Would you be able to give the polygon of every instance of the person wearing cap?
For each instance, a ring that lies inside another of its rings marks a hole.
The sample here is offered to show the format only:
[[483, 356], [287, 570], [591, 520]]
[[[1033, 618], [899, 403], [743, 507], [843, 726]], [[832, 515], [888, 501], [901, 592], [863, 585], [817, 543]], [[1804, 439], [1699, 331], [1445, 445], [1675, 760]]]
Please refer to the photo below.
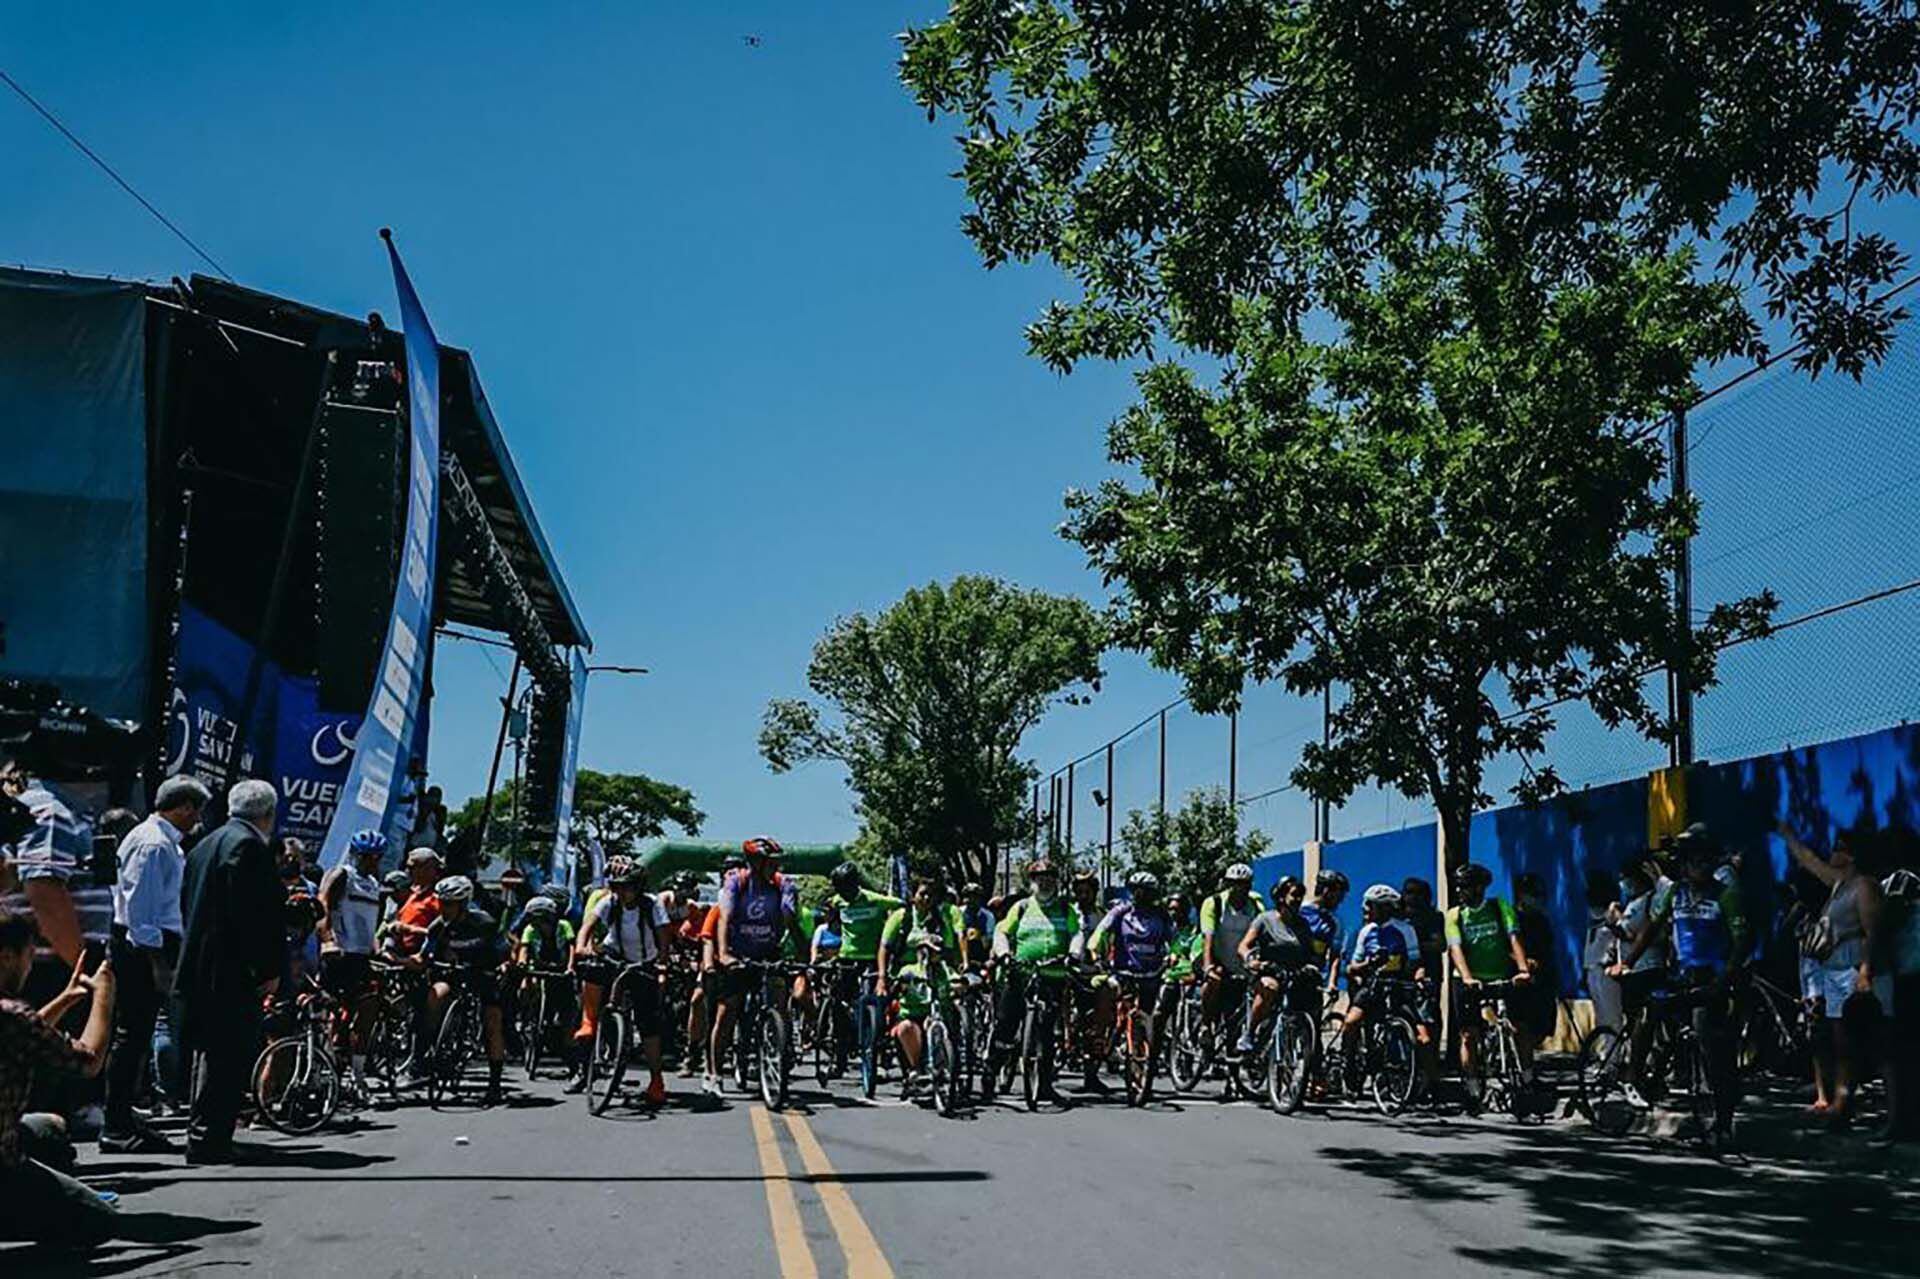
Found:
[[[1003, 971], [990, 1058], [983, 1080], [990, 1089], [1004, 1063], [1017, 1049], [1018, 1036], [1026, 1005], [1028, 987], [1038, 982], [1052, 986], [1057, 996], [1065, 984], [1070, 965], [1077, 962], [1084, 951], [1085, 924], [1073, 899], [1059, 896], [1059, 873], [1043, 858], [1028, 866], [1029, 894], [1017, 901], [995, 928], [994, 961]], [[1060, 1100], [1048, 1083], [1039, 1095], [1052, 1103]], [[1042, 1078], [1051, 1079], [1050, 1062]]]
[[711, 1097], [722, 1095], [716, 1064], [723, 1059], [731, 1038], [740, 1003], [753, 976], [742, 965], [742, 961], [769, 962], [778, 959], [785, 939], [796, 930], [798, 917], [795, 883], [782, 877], [778, 869], [783, 850], [777, 842], [765, 837], [744, 840], [741, 851], [748, 865], [725, 876], [714, 913], [715, 963], [713, 973], [715, 1007], [703, 1090]]
[[418, 954], [429, 929], [441, 913], [442, 904], [436, 892], [436, 885], [442, 876], [443, 860], [434, 849], [418, 847], [407, 853], [406, 865], [413, 886], [389, 925], [388, 937], [402, 957]]

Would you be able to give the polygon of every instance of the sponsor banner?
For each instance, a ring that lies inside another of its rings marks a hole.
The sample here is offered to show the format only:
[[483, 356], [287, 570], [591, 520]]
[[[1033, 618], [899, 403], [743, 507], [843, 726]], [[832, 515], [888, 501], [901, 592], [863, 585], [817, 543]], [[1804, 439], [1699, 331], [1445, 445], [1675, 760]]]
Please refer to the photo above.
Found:
[[176, 680], [168, 723], [167, 773], [188, 773], [217, 788], [231, 778], [260, 777], [272, 781], [281, 796], [279, 832], [317, 847], [325, 838], [337, 807], [362, 718], [359, 713], [328, 711], [320, 706], [317, 678], [287, 673], [270, 660], [262, 660], [253, 721], [244, 731], [239, 723], [254, 646], [190, 604], [181, 607]]
[[[550, 859], [549, 878], [576, 890], [575, 878], [576, 862], [570, 842], [579, 743], [588, 673], [583, 650], [577, 647], [572, 650], [571, 675], [565, 737], [555, 815], [555, 840]], [[596, 858], [596, 876], [603, 868], [603, 863]]]
[[355, 831], [369, 827], [383, 830], [394, 846], [403, 846], [411, 825], [409, 763], [424, 750], [425, 738], [418, 721], [430, 647], [431, 593], [437, 538], [440, 438], [439, 349], [435, 335], [390, 238], [387, 242], [404, 329], [408, 390], [409, 484], [402, 562], [375, 688], [354, 750], [341, 801], [327, 835], [320, 863], [329, 867], [344, 862], [347, 842]]

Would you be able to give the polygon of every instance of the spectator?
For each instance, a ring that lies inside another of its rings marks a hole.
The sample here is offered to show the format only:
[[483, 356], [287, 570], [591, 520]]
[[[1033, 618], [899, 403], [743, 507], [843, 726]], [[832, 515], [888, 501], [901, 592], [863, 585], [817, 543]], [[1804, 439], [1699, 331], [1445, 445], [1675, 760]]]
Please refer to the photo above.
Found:
[[1555, 925], [1549, 912], [1547, 888], [1541, 875], [1524, 872], [1514, 880], [1515, 907], [1520, 941], [1532, 979], [1528, 988], [1517, 993], [1510, 1003], [1515, 1015], [1535, 1042], [1550, 1038], [1557, 1028], [1561, 984], [1558, 971], [1559, 951]]
[[1829, 1082], [1826, 1116], [1836, 1128], [1850, 1124], [1854, 1116], [1856, 1086], [1869, 1068], [1872, 1026], [1877, 1011], [1886, 1011], [1891, 1004], [1891, 981], [1873, 970], [1879, 952], [1877, 933], [1882, 906], [1880, 886], [1865, 864], [1873, 851], [1868, 844], [1845, 834], [1835, 841], [1831, 857], [1823, 861], [1783, 823], [1778, 828], [1795, 862], [1830, 888], [1828, 899], [1807, 941], [1810, 952], [1819, 963], [1818, 987], [1831, 1040], [1830, 1063], [1819, 1059], [1819, 1044], [1816, 1038], [1816, 1072], [1824, 1068]]
[[436, 784], [426, 788], [417, 805], [411, 843], [439, 850], [444, 837], [449, 815], [443, 800], [442, 788]]
[[1416, 968], [1425, 968], [1430, 982], [1437, 982], [1445, 964], [1446, 946], [1444, 935], [1444, 915], [1434, 906], [1434, 891], [1431, 883], [1420, 877], [1408, 877], [1402, 882], [1402, 915], [1413, 929], [1418, 940], [1420, 953]]
[[190, 776], [177, 776], [160, 783], [152, 815], [129, 831], [116, 850], [111, 956], [119, 982], [112, 1050], [106, 1072], [105, 1125], [99, 1144], [103, 1151], [122, 1153], [171, 1153], [173, 1143], [136, 1120], [133, 1110], [143, 1067], [148, 1061], [160, 1004], [171, 997], [183, 929], [180, 902], [184, 857], [180, 849], [183, 836], [194, 828], [211, 797], [205, 785]]
[[35, 829], [11, 848], [11, 857], [41, 935], [66, 966], [75, 965], [85, 947], [80, 918], [68, 885], [74, 875], [91, 857], [91, 830], [44, 784], [30, 779], [16, 758], [0, 754], [0, 793], [16, 800], [32, 814]]
[[1608, 974], [1607, 969], [1618, 958], [1618, 939], [1615, 930], [1620, 919], [1626, 886], [1624, 881], [1596, 868], [1587, 873], [1587, 927], [1582, 959], [1589, 999], [1592, 1003], [1595, 1024], [1617, 1029], [1623, 1022], [1620, 985], [1617, 980]]
[[187, 857], [183, 878], [184, 937], [176, 986], [174, 1029], [183, 1047], [192, 1054], [192, 1087], [186, 1157], [190, 1164], [237, 1162], [232, 1136], [258, 1037], [261, 997], [276, 989], [283, 959], [283, 892], [268, 843], [277, 812], [277, 794], [268, 782], [248, 779], [233, 786], [227, 796], [229, 821], [200, 841]]
[[[37, 1070], [42, 1067], [89, 1076], [96, 1075], [105, 1059], [114, 1001], [112, 964], [104, 964], [89, 977], [78, 962], [64, 992], [38, 1012], [16, 999], [33, 964], [34, 925], [27, 917], [0, 911], [0, 1208], [0, 1237], [72, 1247], [91, 1247], [112, 1236], [115, 1213], [108, 1201], [57, 1168], [72, 1166], [72, 1152], [58, 1116], [23, 1113]], [[92, 1000], [85, 1029], [77, 1041], [56, 1029], [58, 1020], [70, 1009], [87, 998]]]
[[1881, 1145], [1920, 1139], [1920, 875], [1904, 867], [1888, 877], [1883, 888], [1888, 910], [1883, 933], [1893, 982], [1893, 1013], [1886, 1078], [1888, 1122], [1874, 1140]]

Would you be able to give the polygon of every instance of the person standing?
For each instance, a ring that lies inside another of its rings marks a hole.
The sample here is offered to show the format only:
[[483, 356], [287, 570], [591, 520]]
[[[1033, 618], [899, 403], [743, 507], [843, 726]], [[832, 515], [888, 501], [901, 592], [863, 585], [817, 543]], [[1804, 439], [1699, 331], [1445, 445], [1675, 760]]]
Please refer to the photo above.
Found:
[[11, 848], [11, 860], [42, 938], [67, 967], [77, 963], [86, 944], [83, 929], [69, 883], [91, 856], [91, 831], [46, 783], [30, 778], [19, 760], [0, 753], [0, 794], [16, 801], [32, 815], [34, 828]]
[[185, 775], [167, 778], [157, 789], [153, 813], [125, 836], [116, 851], [111, 954], [119, 986], [105, 1088], [105, 1124], [99, 1144], [102, 1151], [116, 1153], [172, 1153], [173, 1143], [135, 1118], [133, 1107], [161, 1004], [171, 996], [182, 936], [181, 891], [184, 863], [180, 841], [194, 828], [212, 795], [199, 780]]
[[229, 821], [200, 841], [187, 856], [182, 883], [184, 935], [175, 992], [175, 1031], [192, 1057], [192, 1092], [186, 1154], [188, 1164], [236, 1162], [232, 1137], [258, 1035], [262, 996], [276, 990], [283, 960], [283, 893], [269, 841], [277, 813], [277, 794], [269, 782], [246, 779], [231, 787], [227, 799]]
[[[1823, 860], [1783, 822], [1776, 827], [1794, 861], [1829, 888], [1828, 900], [1807, 944], [1820, 965], [1818, 987], [1832, 1046], [1831, 1068], [1825, 1072], [1830, 1106], [1824, 1117], [1837, 1128], [1853, 1122], [1857, 1086], [1866, 1079], [1870, 1068], [1871, 1028], [1878, 1014], [1889, 1010], [1892, 1000], [1892, 981], [1874, 968], [1884, 958], [1876, 935], [1883, 904], [1880, 883], [1868, 863], [1875, 851], [1869, 843], [1844, 834], [1834, 841], [1830, 858]], [[1816, 1050], [1816, 1070], [1827, 1064]]]

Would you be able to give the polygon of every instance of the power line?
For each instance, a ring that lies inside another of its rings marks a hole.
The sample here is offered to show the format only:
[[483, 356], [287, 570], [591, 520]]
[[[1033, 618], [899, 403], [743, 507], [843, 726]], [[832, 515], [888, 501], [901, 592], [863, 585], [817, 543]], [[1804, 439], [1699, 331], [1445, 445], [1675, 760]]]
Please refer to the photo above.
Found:
[[88, 158], [175, 236], [210, 266], [221, 277], [231, 282], [233, 277], [215, 258], [197, 243], [138, 191], [103, 158], [81, 139], [49, 109], [37, 100], [1, 67], [0, 79], [84, 155]]

